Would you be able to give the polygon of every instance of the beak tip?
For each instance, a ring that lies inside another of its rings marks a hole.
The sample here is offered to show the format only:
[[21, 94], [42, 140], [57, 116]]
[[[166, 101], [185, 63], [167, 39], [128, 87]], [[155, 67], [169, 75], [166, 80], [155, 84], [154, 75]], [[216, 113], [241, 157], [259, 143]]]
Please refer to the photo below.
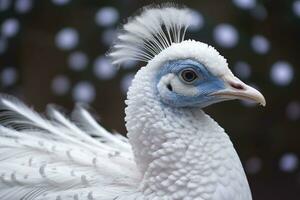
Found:
[[260, 99], [259, 104], [264, 107], [266, 106], [266, 101], [264, 96], [260, 94], [261, 98]]

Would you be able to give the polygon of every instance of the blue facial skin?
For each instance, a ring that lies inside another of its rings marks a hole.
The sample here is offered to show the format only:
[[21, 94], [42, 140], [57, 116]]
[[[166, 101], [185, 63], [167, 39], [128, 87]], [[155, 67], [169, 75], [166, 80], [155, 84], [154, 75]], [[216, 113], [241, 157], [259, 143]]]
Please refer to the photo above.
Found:
[[[162, 95], [161, 93], [160, 95], [163, 103], [167, 104], [173, 107], [198, 107], [202, 108], [214, 103], [216, 103], [225, 100], [214, 96], [209, 96], [210, 93], [216, 92], [225, 88], [225, 85], [223, 80], [213, 75], [208, 71], [204, 65], [194, 60], [190, 59], [185, 59], [179, 60], [170, 61], [164, 64], [158, 74], [156, 81], [156, 86], [161, 78], [166, 75], [171, 73], [176, 74], [179, 78], [181, 70], [188, 69], [193, 69], [197, 72], [199, 79], [191, 84], [199, 90], [199, 94], [195, 96], [186, 96], [179, 94], [174, 91], [170, 90]], [[184, 84], [188, 84], [186, 83], [183, 81]]]

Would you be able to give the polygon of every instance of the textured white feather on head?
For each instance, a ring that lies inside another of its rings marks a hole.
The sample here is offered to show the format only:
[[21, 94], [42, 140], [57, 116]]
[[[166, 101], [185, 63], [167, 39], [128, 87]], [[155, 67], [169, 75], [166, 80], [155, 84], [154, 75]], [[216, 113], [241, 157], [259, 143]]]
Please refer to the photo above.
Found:
[[116, 41], [108, 55], [111, 57], [113, 64], [121, 64], [128, 60], [138, 60], [148, 62], [152, 65], [155, 63], [159, 66], [167, 61], [187, 58], [194, 59], [205, 65], [211, 73], [215, 75], [232, 74], [228, 67], [226, 59], [218, 53], [219, 52], [212, 47], [204, 43], [191, 40], [184, 40], [186, 31], [190, 24], [193, 12], [189, 9], [184, 7], [180, 7], [171, 3], [160, 5], [144, 7], [139, 15], [129, 18], [128, 22], [124, 25], [119, 34]]
[[228, 64], [225, 58], [221, 55], [219, 53], [215, 48], [211, 46], [201, 42], [193, 40], [186, 40], [179, 43], [175, 43], [170, 46], [164, 50], [153, 59], [148, 62], [148, 67], [158, 67], [169, 61], [183, 59], [192, 59], [197, 61], [205, 66], [213, 75], [218, 76], [225, 76], [223, 75], [229, 76], [233, 75], [229, 68], [228, 69]]

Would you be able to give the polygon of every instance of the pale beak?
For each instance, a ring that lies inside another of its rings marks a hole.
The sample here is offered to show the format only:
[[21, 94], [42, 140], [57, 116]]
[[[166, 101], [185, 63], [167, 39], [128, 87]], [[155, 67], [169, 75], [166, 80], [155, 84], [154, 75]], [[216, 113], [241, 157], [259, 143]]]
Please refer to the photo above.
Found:
[[259, 91], [252, 87], [251, 87], [244, 83], [236, 77], [232, 75], [228, 75], [230, 76], [224, 76], [222, 77], [225, 83], [226, 88], [217, 92], [215, 92], [210, 95], [215, 96], [216, 96], [225, 100], [241, 99], [242, 100], [253, 101], [260, 104], [260, 105], [264, 106], [266, 105], [266, 101], [264, 97]]

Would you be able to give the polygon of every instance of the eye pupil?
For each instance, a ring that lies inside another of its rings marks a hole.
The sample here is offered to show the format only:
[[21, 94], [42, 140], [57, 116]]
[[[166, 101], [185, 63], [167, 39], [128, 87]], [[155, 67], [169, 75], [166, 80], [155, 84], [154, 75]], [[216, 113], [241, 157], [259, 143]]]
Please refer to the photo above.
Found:
[[181, 75], [183, 80], [190, 83], [191, 82], [193, 82], [197, 77], [197, 75], [194, 71], [190, 70], [185, 70], [183, 71], [182, 71]]
[[185, 73], [185, 78], [188, 80], [193, 80], [195, 77], [194, 73], [190, 71]]

